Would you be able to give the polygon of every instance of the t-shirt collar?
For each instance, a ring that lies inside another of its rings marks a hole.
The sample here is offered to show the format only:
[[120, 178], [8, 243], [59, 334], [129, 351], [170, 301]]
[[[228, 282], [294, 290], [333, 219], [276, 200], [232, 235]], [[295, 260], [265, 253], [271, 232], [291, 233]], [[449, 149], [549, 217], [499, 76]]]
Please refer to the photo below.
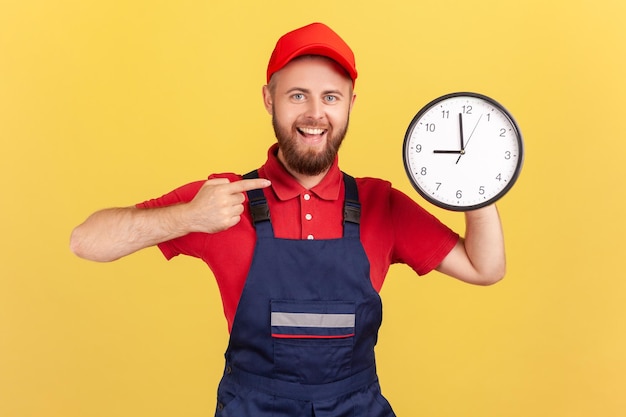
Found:
[[336, 157], [331, 167], [320, 183], [311, 189], [307, 190], [299, 184], [295, 178], [287, 171], [277, 157], [278, 148], [278, 144], [274, 144], [269, 148], [267, 161], [263, 167], [263, 173], [272, 183], [272, 187], [279, 199], [285, 201], [296, 197], [307, 191], [312, 193], [324, 200], [337, 200], [340, 194], [342, 179], [342, 175], [338, 167], [338, 157]]

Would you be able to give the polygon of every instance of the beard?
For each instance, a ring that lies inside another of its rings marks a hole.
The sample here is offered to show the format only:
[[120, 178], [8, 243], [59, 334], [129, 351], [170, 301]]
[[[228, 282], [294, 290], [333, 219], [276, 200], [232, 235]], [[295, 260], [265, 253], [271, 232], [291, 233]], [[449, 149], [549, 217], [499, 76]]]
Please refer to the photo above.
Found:
[[[324, 148], [320, 152], [313, 149], [302, 149], [297, 138], [298, 133], [294, 128], [283, 126], [277, 120], [274, 111], [272, 119], [272, 123], [278, 143], [286, 164], [288, 168], [302, 175], [313, 176], [319, 175], [331, 167], [336, 157], [341, 144], [347, 133], [349, 118], [346, 121], [345, 125], [336, 131], [330, 129], [327, 133], [328, 136]], [[305, 126], [311, 128], [316, 128], [320, 127], [313, 124]]]

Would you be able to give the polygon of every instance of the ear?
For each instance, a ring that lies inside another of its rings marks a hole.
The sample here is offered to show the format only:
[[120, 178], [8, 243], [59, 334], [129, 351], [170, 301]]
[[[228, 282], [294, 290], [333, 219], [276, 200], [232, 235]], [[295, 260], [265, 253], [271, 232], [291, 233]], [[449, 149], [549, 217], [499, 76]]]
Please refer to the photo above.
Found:
[[353, 93], [352, 96], [350, 105], [349, 110], [351, 112], [354, 106], [355, 100], [356, 102], [356, 96], [357, 98], [356, 94]]
[[264, 105], [266, 109], [266, 110], [271, 116], [273, 113], [273, 99], [268, 85], [264, 85], [262, 91]]

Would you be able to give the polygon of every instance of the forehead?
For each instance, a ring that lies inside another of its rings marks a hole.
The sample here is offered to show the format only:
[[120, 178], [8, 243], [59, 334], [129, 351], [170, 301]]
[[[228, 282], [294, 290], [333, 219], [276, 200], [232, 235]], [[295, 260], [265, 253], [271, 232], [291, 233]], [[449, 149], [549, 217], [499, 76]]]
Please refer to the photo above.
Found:
[[349, 88], [352, 86], [352, 81], [349, 75], [342, 66], [330, 58], [314, 55], [305, 55], [294, 59], [273, 75], [269, 83], [275, 87], [279, 85], [284, 88], [290, 88], [296, 86], [305, 87], [309, 85], [326, 85], [330, 88], [338, 89]]

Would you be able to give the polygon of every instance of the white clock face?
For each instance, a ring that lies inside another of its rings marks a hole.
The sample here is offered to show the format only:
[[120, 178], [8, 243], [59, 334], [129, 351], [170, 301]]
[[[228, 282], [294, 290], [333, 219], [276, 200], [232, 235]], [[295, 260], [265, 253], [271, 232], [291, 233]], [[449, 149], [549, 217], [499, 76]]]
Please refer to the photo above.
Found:
[[510, 114], [500, 105], [488, 97], [473, 93], [454, 93], [436, 99], [423, 108], [414, 118], [407, 131], [403, 148], [405, 169], [414, 187], [428, 201], [443, 208], [460, 211], [479, 208], [495, 202], [511, 188], [520, 172], [523, 158], [523, 145], [519, 129]]

